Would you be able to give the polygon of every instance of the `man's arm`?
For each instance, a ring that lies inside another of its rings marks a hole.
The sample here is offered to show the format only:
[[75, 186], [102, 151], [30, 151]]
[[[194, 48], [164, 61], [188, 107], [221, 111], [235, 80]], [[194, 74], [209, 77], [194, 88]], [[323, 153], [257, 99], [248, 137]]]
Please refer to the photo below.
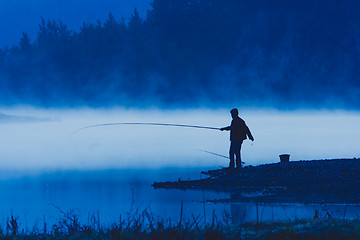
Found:
[[221, 132], [222, 131], [226, 130], [227, 131], [231, 130], [231, 126], [227, 126], [227, 127], [220, 128]]
[[246, 126], [246, 133], [250, 140], [253, 141], [254, 141], [254, 139], [251, 133], [249, 128]]

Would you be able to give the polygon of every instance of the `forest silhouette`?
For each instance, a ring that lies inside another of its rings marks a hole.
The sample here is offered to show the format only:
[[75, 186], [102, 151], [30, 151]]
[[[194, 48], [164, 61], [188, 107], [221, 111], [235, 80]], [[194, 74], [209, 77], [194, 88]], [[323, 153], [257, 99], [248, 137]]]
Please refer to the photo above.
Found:
[[30, 104], [37, 106], [90, 106], [94, 107], [103, 106], [217, 107], [226, 105], [286, 108], [360, 108], [360, 27], [359, 2], [355, 0], [226, 0], [153, 0], [145, 18], [141, 18], [136, 9], [129, 19], [115, 17], [116, 13], [110, 13], [105, 22], [84, 23], [78, 31], [70, 30], [63, 22], [42, 18], [36, 37], [32, 40], [26, 32], [14, 47], [0, 49], [0, 105]]

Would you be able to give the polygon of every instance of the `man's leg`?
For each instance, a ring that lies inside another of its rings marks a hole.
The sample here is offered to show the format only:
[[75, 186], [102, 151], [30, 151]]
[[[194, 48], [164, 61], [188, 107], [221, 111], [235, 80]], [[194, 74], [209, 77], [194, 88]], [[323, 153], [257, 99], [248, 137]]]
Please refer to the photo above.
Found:
[[244, 141], [239, 141], [241, 142], [236, 142], [235, 157], [236, 155], [236, 166], [237, 168], [241, 168], [241, 150], [242, 142]]
[[234, 156], [235, 154], [235, 145], [233, 141], [231, 141], [230, 144], [229, 158], [230, 158], [229, 168], [234, 168], [235, 166]]

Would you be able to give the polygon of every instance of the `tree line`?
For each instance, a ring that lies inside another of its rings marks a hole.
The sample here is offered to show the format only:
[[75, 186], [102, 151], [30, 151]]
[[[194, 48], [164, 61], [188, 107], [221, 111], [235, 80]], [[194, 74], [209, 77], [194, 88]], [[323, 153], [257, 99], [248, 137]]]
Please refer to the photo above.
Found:
[[269, 106], [283, 108], [314, 107], [339, 107], [360, 108], [360, 15], [356, 13], [360, 6], [356, 0], [216, 0], [153, 0], [145, 18], [141, 18], [136, 9], [129, 19], [118, 18], [111, 12], [105, 22], [84, 23], [78, 31], [71, 30], [62, 22], [42, 18], [36, 38], [32, 39], [25, 32], [17, 45], [7, 49], [0, 49], [0, 100], [3, 105], [28, 104], [43, 106], [108, 106], [119, 105], [126, 106], [199, 107], [217, 107], [232, 103], [238, 106]]

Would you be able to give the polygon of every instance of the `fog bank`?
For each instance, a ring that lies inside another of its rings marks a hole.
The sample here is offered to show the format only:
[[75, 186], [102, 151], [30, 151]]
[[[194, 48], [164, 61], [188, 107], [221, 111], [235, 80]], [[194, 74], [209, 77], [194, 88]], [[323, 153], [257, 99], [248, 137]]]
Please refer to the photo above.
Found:
[[[110, 126], [85, 129], [70, 137], [73, 132], [82, 127], [95, 124], [119, 122], [154, 122], [223, 127], [230, 124], [231, 118], [228, 109], [161, 110], [113, 109], [80, 109], [64, 110], [24, 108], [9, 108], [0, 110], [4, 114], [15, 116], [28, 116], [42, 121], [14, 122], [0, 122], [0, 163], [3, 170], [23, 170], [27, 171], [72, 169], [89, 170], [136, 168], [197, 167], [210, 168], [227, 166], [229, 160], [196, 150], [200, 149], [228, 156], [229, 140], [229, 132], [213, 130], [171, 127], [130, 125], [126, 126]], [[244, 142], [242, 150], [243, 161], [248, 165], [278, 162], [278, 155], [284, 153], [291, 153], [291, 160], [304, 160], [360, 157], [358, 143], [360, 114], [356, 112], [336, 111], [294, 111], [290, 112], [270, 110], [240, 109], [240, 116], [244, 119], [254, 135], [255, 139], [253, 143], [248, 140]], [[42, 119], [51, 119], [46, 122]]]

